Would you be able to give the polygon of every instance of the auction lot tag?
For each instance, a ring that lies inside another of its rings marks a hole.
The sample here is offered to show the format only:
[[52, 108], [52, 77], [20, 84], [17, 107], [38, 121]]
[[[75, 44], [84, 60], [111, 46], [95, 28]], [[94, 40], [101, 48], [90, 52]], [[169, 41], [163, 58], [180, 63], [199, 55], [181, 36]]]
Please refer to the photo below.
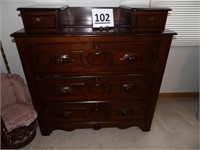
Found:
[[93, 26], [93, 28], [108, 27], [114, 27], [114, 20], [113, 13], [113, 9], [94, 9], [96, 8], [92, 9]]

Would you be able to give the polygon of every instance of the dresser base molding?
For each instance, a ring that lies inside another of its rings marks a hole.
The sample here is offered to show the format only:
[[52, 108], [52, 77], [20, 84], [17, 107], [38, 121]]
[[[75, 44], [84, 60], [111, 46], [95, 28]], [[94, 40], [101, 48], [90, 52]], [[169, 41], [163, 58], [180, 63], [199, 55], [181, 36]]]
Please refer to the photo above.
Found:
[[138, 127], [143, 131], [150, 131], [151, 125], [152, 120], [130, 120], [128, 121], [116, 121], [108, 122], [110, 121], [104, 122], [99, 121], [97, 122], [80, 122], [56, 124], [51, 123], [51, 126], [44, 125], [40, 124], [41, 134], [45, 136], [49, 136], [53, 130], [59, 129], [67, 131], [73, 131], [77, 129], [90, 128], [92, 128], [94, 130], [98, 130], [102, 128], [116, 127], [120, 129], [126, 129], [132, 127]]

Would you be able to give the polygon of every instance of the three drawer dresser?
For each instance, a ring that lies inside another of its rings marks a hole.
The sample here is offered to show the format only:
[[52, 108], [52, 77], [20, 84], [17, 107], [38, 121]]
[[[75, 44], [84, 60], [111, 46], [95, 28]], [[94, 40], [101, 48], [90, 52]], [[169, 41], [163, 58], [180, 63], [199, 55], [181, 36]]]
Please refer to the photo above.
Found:
[[54, 129], [61, 129], [69, 131], [79, 128], [92, 128], [96, 130], [105, 127], [117, 127], [121, 129], [127, 128], [133, 126], [138, 126], [144, 131], [150, 130], [156, 104], [172, 38], [176, 33], [165, 28], [169, 8], [138, 8], [123, 6], [108, 8], [113, 10], [114, 22], [114, 27], [107, 27], [93, 28], [92, 15], [92, 7], [77, 7], [61, 6], [40, 6], [22, 7], [18, 8], [22, 17], [24, 28], [10, 35], [15, 38], [15, 40], [31, 95], [34, 106], [38, 114], [38, 119], [39, 125], [42, 135], [49, 135]]

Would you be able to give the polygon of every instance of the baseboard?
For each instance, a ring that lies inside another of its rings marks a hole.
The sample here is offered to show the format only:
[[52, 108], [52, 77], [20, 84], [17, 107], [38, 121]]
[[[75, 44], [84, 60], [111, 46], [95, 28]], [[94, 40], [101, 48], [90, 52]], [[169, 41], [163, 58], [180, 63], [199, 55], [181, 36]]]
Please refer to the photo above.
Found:
[[184, 97], [182, 98], [187, 97], [199, 97], [199, 92], [179, 92], [175, 93], [161, 93], [159, 94], [159, 98], [179, 98]]

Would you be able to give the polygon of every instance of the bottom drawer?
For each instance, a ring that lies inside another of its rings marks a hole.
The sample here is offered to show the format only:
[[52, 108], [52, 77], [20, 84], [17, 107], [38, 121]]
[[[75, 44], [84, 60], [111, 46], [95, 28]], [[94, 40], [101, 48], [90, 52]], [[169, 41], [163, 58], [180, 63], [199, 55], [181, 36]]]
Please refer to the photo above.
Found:
[[98, 121], [115, 120], [144, 119], [145, 117], [146, 112], [147, 108], [147, 103], [146, 101], [132, 102], [128, 101], [125, 101], [121, 102], [116, 102], [86, 103], [61, 103], [47, 104], [43, 107], [45, 118], [50, 122], [70, 122], [89, 121]]

